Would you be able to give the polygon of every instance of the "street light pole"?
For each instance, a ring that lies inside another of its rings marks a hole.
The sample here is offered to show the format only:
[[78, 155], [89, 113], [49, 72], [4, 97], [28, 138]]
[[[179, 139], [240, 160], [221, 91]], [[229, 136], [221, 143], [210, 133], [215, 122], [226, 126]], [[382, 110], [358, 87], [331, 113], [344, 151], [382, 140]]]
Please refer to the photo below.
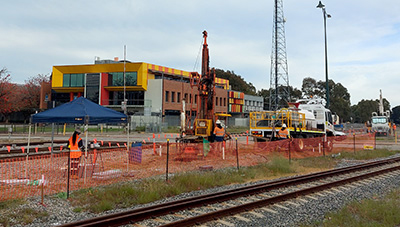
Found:
[[124, 113], [126, 116], [127, 112], [127, 107], [126, 90], [126, 45], [124, 45], [124, 63], [123, 80], [124, 85], [123, 89], [124, 87], [123, 96], [123, 107]]
[[327, 98], [326, 108], [329, 108], [330, 103], [329, 98], [329, 87], [328, 70], [328, 66], [327, 47], [327, 43], [326, 20], [327, 16], [329, 19], [331, 16], [331, 15], [326, 13], [325, 6], [325, 4], [324, 6], [320, 0], [319, 3], [317, 6], [317, 8], [321, 8], [322, 10], [324, 21], [324, 28], [325, 54], [325, 67], [326, 85], [326, 100]]

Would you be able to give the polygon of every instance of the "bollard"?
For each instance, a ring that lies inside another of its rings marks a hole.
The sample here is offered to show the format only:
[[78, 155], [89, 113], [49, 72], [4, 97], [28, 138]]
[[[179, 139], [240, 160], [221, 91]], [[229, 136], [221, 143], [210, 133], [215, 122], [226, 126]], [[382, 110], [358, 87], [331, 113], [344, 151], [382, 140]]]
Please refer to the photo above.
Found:
[[45, 206], [44, 205], [44, 176], [42, 173], [42, 180], [41, 184], [42, 182], [41, 187], [41, 205]]
[[225, 159], [225, 141], [223, 141], [222, 153], [222, 157], [224, 161]]
[[167, 151], [166, 166], [166, 181], [168, 181], [168, 167], [169, 153], [169, 139], [167, 139]]
[[248, 131], [247, 129], [246, 134], [246, 144], [248, 145], [249, 144]]
[[237, 163], [237, 168], [239, 171], [239, 160], [238, 151], [238, 147], [237, 138], [235, 138], [236, 140], [236, 149]]
[[291, 145], [290, 147], [291, 142], [289, 138], [288, 140], [289, 142], [288, 143], [289, 157], [289, 163], [291, 163]]

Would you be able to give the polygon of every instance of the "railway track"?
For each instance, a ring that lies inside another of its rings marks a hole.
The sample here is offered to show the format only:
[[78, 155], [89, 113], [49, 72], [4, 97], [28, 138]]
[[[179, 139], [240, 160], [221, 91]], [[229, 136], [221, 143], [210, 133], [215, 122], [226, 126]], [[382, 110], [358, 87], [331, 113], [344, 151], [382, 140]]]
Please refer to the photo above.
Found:
[[187, 226], [219, 220], [221, 223], [223, 218], [235, 216], [237, 218], [247, 219], [237, 214], [245, 212], [251, 212], [255, 215], [263, 216], [253, 210], [257, 209], [263, 209], [269, 212], [274, 212], [269, 207], [273, 205], [280, 206], [279, 204], [285, 201], [293, 204], [297, 204], [296, 200], [305, 200], [304, 197], [316, 199], [312, 194], [320, 194], [324, 192], [333, 194], [331, 190], [335, 190], [346, 185], [369, 178], [395, 171], [400, 171], [400, 158], [393, 158], [359, 165], [310, 174], [253, 185], [231, 190], [198, 196], [162, 204], [150, 206], [129, 211], [89, 219], [66, 224], [61, 226], [118, 226], [126, 224], [135, 224], [138, 226]]

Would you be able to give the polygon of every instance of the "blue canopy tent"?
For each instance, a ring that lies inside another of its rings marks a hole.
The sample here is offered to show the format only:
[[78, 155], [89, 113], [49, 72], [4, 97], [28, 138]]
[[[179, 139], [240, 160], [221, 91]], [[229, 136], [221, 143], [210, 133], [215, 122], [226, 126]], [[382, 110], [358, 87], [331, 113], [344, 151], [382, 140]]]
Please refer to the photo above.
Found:
[[[115, 124], [120, 123], [128, 123], [127, 115], [124, 114], [97, 104], [83, 97], [80, 97], [72, 101], [59, 106], [31, 116], [31, 123], [68, 123], [81, 124], [85, 124], [85, 131], [87, 130], [88, 124], [111, 123]], [[29, 155], [30, 141], [31, 127], [30, 123], [29, 132], [27, 154], [27, 160]], [[87, 138], [88, 134], [86, 131], [85, 150], [85, 157], [87, 154]], [[127, 143], [129, 146], [129, 130], [127, 130]], [[53, 136], [54, 132], [52, 132], [52, 145], [53, 143]], [[53, 152], [53, 144], [51, 149]]]
[[33, 115], [31, 119], [31, 123], [65, 123], [88, 124], [111, 123], [127, 123], [127, 115], [124, 114], [97, 104], [83, 97], [80, 97], [70, 102], [49, 110]]

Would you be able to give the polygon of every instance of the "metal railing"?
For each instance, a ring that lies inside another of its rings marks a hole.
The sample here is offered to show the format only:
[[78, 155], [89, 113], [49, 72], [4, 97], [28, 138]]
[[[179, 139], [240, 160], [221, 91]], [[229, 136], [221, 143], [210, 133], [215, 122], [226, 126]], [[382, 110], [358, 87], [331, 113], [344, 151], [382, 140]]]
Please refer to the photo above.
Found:
[[[127, 103], [127, 107], [151, 107], [152, 105], [152, 100], [146, 99], [128, 99]], [[119, 107], [122, 105], [123, 99], [102, 99], [102, 102], [103, 106], [108, 107]]]

